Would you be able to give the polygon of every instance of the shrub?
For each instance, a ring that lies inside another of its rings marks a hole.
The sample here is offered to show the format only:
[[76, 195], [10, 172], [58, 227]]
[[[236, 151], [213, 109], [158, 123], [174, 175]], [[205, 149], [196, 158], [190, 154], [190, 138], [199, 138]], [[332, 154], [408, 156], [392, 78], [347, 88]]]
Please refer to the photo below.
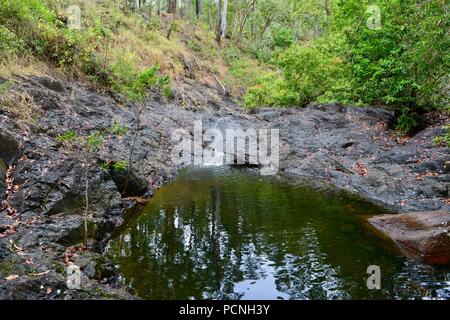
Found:
[[279, 48], [284, 49], [290, 47], [295, 41], [295, 35], [292, 29], [288, 28], [281, 28], [272, 33], [272, 42], [271, 44], [272, 48]]
[[405, 135], [409, 134], [410, 133], [415, 129], [418, 124], [417, 119], [416, 121], [417, 115], [416, 113], [411, 113], [409, 109], [410, 108], [403, 108], [400, 115], [397, 119], [396, 129], [400, 134]]
[[276, 73], [269, 73], [257, 79], [257, 84], [249, 89], [244, 98], [244, 104], [247, 109], [260, 108], [258, 107], [266, 106], [281, 107], [297, 105], [300, 100], [298, 93], [294, 88], [290, 87], [288, 82], [286, 81]]
[[20, 38], [12, 31], [6, 27], [4, 26], [0, 26], [0, 54], [16, 54], [21, 52], [26, 49], [26, 43]]
[[263, 77], [259, 80], [257, 85], [249, 89], [245, 98], [246, 107], [269, 106], [304, 106], [315, 101], [320, 97], [326, 98], [325, 94], [334, 95], [328, 91], [335, 89], [337, 90], [344, 85], [342, 81], [333, 87], [342, 76], [343, 70], [342, 59], [324, 51], [319, 45], [323, 44], [317, 44], [293, 45], [276, 56], [274, 61], [280, 67], [283, 72], [283, 77], [275, 77], [273, 73]]

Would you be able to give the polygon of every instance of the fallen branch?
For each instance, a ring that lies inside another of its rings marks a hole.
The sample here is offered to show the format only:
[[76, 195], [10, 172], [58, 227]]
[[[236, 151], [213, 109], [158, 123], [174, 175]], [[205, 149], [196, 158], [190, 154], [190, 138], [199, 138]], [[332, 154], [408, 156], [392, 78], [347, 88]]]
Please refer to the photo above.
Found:
[[215, 79], [221, 87], [223, 91], [223, 95], [228, 95], [228, 90], [226, 88], [220, 81], [214, 73], [213, 75]]

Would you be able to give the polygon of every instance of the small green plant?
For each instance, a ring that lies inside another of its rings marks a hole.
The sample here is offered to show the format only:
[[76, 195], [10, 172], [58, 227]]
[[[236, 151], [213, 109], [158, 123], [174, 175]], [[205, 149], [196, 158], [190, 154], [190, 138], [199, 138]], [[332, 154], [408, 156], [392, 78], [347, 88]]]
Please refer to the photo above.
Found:
[[450, 124], [443, 126], [443, 128], [447, 131], [443, 134], [445, 135], [437, 136], [433, 139], [433, 142], [437, 145], [444, 145], [450, 148]]
[[128, 166], [126, 161], [116, 161], [118, 162], [114, 162], [112, 166], [114, 172], [116, 173], [120, 173], [125, 172]]
[[128, 166], [127, 162], [125, 161], [118, 161], [114, 162], [110, 161], [104, 161], [100, 164], [100, 168], [106, 173], [110, 173], [110, 169], [112, 169], [114, 173], [121, 173], [125, 172]]
[[73, 131], [72, 130], [60, 135], [58, 135], [57, 140], [62, 143], [68, 142], [72, 142], [73, 141], [77, 138], [77, 134]]
[[94, 131], [87, 137], [87, 141], [86, 142], [88, 147], [94, 150], [98, 150], [103, 142], [104, 140], [104, 133], [99, 131]]
[[111, 128], [111, 132], [116, 135], [118, 136], [122, 136], [128, 133], [128, 128], [124, 126], [119, 122], [116, 120], [115, 120]]
[[405, 135], [410, 134], [417, 125], [418, 124], [414, 113], [411, 113], [409, 109], [407, 108], [403, 108], [400, 115], [397, 120], [396, 129], [401, 135]]
[[110, 168], [110, 162], [106, 161], [102, 161], [104, 162], [101, 162], [100, 167], [105, 173], [108, 173]]
[[171, 80], [170, 76], [159, 75], [159, 69], [156, 65], [139, 72], [136, 70], [130, 70], [125, 61], [120, 61], [111, 67], [111, 71], [113, 75], [114, 90], [119, 93], [124, 94], [129, 99], [136, 102], [142, 102], [146, 97], [149, 90], [156, 90], [166, 96], [170, 96]]

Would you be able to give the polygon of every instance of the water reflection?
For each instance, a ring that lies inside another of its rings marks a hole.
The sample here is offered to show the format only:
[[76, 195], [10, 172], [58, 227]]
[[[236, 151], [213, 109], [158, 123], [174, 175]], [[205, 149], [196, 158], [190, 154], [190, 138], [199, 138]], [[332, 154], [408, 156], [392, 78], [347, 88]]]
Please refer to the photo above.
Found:
[[[190, 170], [174, 182], [160, 190], [145, 208], [145, 212], [132, 221], [126, 229], [109, 244], [108, 252], [119, 266], [126, 283], [141, 297], [155, 299], [337, 299], [364, 298], [407, 298], [446, 295], [445, 284], [430, 289], [422, 284], [445, 281], [449, 274], [445, 271], [436, 271], [416, 264], [385, 248], [384, 244], [365, 227], [362, 215], [383, 213], [382, 209], [349, 196], [317, 192], [307, 188], [291, 186], [248, 175], [234, 169]], [[382, 272], [382, 290], [371, 291], [366, 288], [366, 268], [373, 264], [380, 265]]]

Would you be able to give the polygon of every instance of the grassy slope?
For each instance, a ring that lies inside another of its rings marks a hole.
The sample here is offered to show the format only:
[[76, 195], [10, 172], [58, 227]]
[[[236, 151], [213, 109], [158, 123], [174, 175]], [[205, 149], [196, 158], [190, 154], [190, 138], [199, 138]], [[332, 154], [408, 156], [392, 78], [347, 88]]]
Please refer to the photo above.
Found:
[[[137, 76], [141, 72], [155, 65], [159, 67], [160, 72], [175, 79], [187, 76], [187, 68], [199, 82], [213, 86], [219, 80], [236, 96], [242, 94], [248, 86], [252, 85], [258, 75], [269, 69], [227, 43], [219, 48], [214, 40], [214, 35], [202, 24], [177, 18], [175, 31], [171, 35], [170, 39], [165, 38], [172, 23], [171, 16], [149, 16], [144, 12], [135, 12], [119, 7], [114, 0], [106, 0], [98, 4], [89, 1], [57, 0], [25, 0], [31, 3], [43, 3], [55, 12], [58, 22], [67, 20], [67, 9], [69, 5], [78, 4], [81, 9], [82, 30], [68, 30], [62, 22], [55, 27], [44, 19], [35, 19], [24, 14], [25, 26], [25, 34], [32, 34], [31, 28], [38, 30], [33, 39], [24, 39], [25, 43], [32, 43], [30, 50], [15, 50], [3, 55], [0, 61], [0, 75], [4, 77], [15, 75], [42, 75], [57, 76], [68, 79], [75, 77], [105, 87], [102, 74], [107, 73], [110, 79], [107, 86], [118, 87]], [[46, 52], [39, 54], [39, 48], [35, 48], [36, 39], [43, 42], [43, 46], [49, 46]], [[93, 71], [87, 71], [83, 68], [95, 60]]]

